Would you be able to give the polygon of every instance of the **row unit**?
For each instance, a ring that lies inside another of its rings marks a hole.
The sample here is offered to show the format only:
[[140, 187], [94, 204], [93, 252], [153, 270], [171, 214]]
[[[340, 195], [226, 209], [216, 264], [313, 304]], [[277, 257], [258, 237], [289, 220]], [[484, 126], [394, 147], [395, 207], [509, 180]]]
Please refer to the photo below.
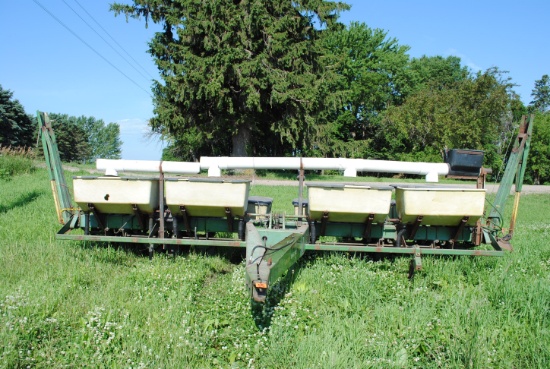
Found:
[[[369, 217], [372, 223], [383, 223], [390, 213], [393, 191], [395, 191], [396, 215], [402, 223], [412, 223], [422, 216], [422, 225], [453, 226], [466, 219], [467, 225], [474, 225], [484, 213], [485, 189], [470, 189], [453, 187], [408, 185], [374, 186], [363, 185], [359, 183], [330, 183], [310, 182], [305, 184], [308, 188], [307, 215], [312, 220], [349, 223], [365, 223]], [[229, 214], [238, 217], [244, 217], [245, 213], [260, 212], [258, 205], [262, 203], [269, 209], [271, 204], [269, 198], [249, 197], [250, 180], [231, 180], [204, 178], [164, 178], [164, 196], [167, 206], [173, 214], [178, 214], [184, 206], [188, 215], [194, 217], [225, 217]], [[75, 201], [84, 212], [89, 212], [92, 205], [99, 213], [110, 214], [134, 214], [136, 207], [140, 213], [153, 214], [159, 207], [159, 178], [121, 177], [92, 177], [80, 176], [73, 179]]]

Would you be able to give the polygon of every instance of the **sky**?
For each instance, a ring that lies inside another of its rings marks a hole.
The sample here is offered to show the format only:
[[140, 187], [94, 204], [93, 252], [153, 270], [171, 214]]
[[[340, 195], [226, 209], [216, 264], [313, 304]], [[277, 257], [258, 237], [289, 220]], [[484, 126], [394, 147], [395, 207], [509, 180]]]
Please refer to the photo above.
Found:
[[[147, 53], [148, 43], [159, 26], [150, 23], [147, 29], [143, 20], [126, 19], [109, 11], [111, 0], [0, 0], [2, 12], [0, 16], [0, 84], [4, 90], [10, 90], [28, 114], [35, 114], [36, 110], [80, 116], [92, 116], [107, 123], [116, 122], [121, 126], [122, 159], [160, 160], [163, 144], [158, 138], [147, 135], [147, 121], [154, 115], [150, 88], [154, 79], [160, 78], [151, 56]], [[453, 1], [431, 0], [347, 0], [352, 7], [351, 11], [342, 13], [340, 19], [345, 25], [353, 21], [362, 22], [371, 28], [386, 30], [388, 38], [395, 38], [400, 45], [408, 45], [410, 57], [433, 56], [457, 56], [474, 72], [496, 67], [507, 72], [523, 102], [529, 104], [535, 81], [550, 73], [550, 49], [547, 41], [550, 34], [550, 1], [546, 0], [467, 0]], [[118, 0], [129, 4], [130, 0]]]

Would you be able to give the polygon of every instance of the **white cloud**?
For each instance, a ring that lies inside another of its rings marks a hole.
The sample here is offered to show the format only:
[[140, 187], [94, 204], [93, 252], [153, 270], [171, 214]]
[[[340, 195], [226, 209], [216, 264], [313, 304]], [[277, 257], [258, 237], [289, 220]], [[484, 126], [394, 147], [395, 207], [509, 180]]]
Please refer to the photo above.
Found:
[[457, 50], [453, 48], [447, 50], [446, 55], [449, 56], [456, 56], [460, 58], [462, 63], [472, 70], [473, 72], [477, 72], [482, 71], [483, 68], [479, 66], [470, 58], [466, 55], [461, 53]]
[[130, 118], [128, 119], [122, 119], [117, 121], [120, 127], [120, 137], [123, 143], [122, 148], [122, 158], [132, 160], [160, 160], [163, 148], [167, 145], [160, 138], [160, 136], [155, 134], [151, 135], [151, 131], [146, 120], [135, 118]]
[[148, 121], [138, 118], [129, 118], [125, 119], [121, 119], [116, 122], [120, 127], [121, 134], [136, 134], [143, 135], [149, 133], [150, 129], [148, 125]]

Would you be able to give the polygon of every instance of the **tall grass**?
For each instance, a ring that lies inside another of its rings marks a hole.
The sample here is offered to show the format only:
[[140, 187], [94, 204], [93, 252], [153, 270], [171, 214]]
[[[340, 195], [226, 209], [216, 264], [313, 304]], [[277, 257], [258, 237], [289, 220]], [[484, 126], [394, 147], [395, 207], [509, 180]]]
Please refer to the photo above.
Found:
[[[58, 228], [46, 170], [16, 176], [9, 182], [0, 182], [0, 343], [0, 368], [32, 367], [43, 368], [75, 367], [102, 368], [286, 368], [550, 368], [550, 249], [547, 244], [550, 234], [550, 197], [546, 195], [529, 195], [522, 198], [514, 244], [516, 250], [501, 258], [423, 257], [424, 270], [411, 281], [407, 277], [409, 257], [375, 259], [369, 256], [340, 253], [308, 253], [271, 293], [270, 302], [259, 311], [251, 308], [244, 285], [244, 261], [233, 262], [221, 255], [209, 255], [193, 251], [174, 259], [161, 254], [151, 261], [139, 254], [110, 246], [98, 246], [80, 242], [56, 241], [54, 235]], [[274, 210], [292, 211], [291, 199], [297, 197], [297, 188], [283, 186], [270, 189], [253, 185], [253, 194], [275, 197]]]
[[34, 169], [33, 160], [35, 158], [35, 154], [33, 150], [24, 148], [18, 148], [4, 147], [0, 146], [0, 180], [8, 180], [17, 174], [29, 173]]

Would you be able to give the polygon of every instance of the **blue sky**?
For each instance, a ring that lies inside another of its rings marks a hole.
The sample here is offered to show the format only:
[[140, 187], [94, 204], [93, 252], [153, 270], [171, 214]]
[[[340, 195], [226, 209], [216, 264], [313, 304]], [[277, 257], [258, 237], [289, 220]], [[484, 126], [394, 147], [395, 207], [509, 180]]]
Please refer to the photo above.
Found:
[[[33, 114], [38, 110], [79, 116], [84, 115], [120, 124], [124, 159], [160, 159], [162, 144], [157, 138], [147, 138], [146, 122], [152, 115], [153, 109], [149, 92], [152, 79], [159, 77], [151, 57], [147, 53], [147, 43], [159, 26], [151, 24], [146, 30], [144, 22], [130, 19], [127, 24], [123, 16], [116, 17], [108, 11], [111, 0], [0, 0], [2, 12], [0, 24], [0, 83], [3, 89], [11, 90], [28, 113]], [[509, 72], [508, 76], [518, 85], [515, 90], [526, 104], [530, 102], [534, 82], [545, 74], [550, 74], [550, 50], [547, 39], [550, 35], [550, 0], [501, 1], [477, 0], [446, 1], [438, 0], [404, 0], [366, 1], [354, 0], [346, 2], [352, 5], [352, 10], [341, 15], [341, 20], [346, 24], [352, 21], [365, 22], [369, 27], [383, 29], [400, 44], [410, 46], [410, 57], [452, 55], [460, 57], [463, 63], [474, 71], [482, 71], [494, 66]], [[95, 33], [81, 18], [95, 28]], [[126, 50], [121, 50], [111, 37]]]

